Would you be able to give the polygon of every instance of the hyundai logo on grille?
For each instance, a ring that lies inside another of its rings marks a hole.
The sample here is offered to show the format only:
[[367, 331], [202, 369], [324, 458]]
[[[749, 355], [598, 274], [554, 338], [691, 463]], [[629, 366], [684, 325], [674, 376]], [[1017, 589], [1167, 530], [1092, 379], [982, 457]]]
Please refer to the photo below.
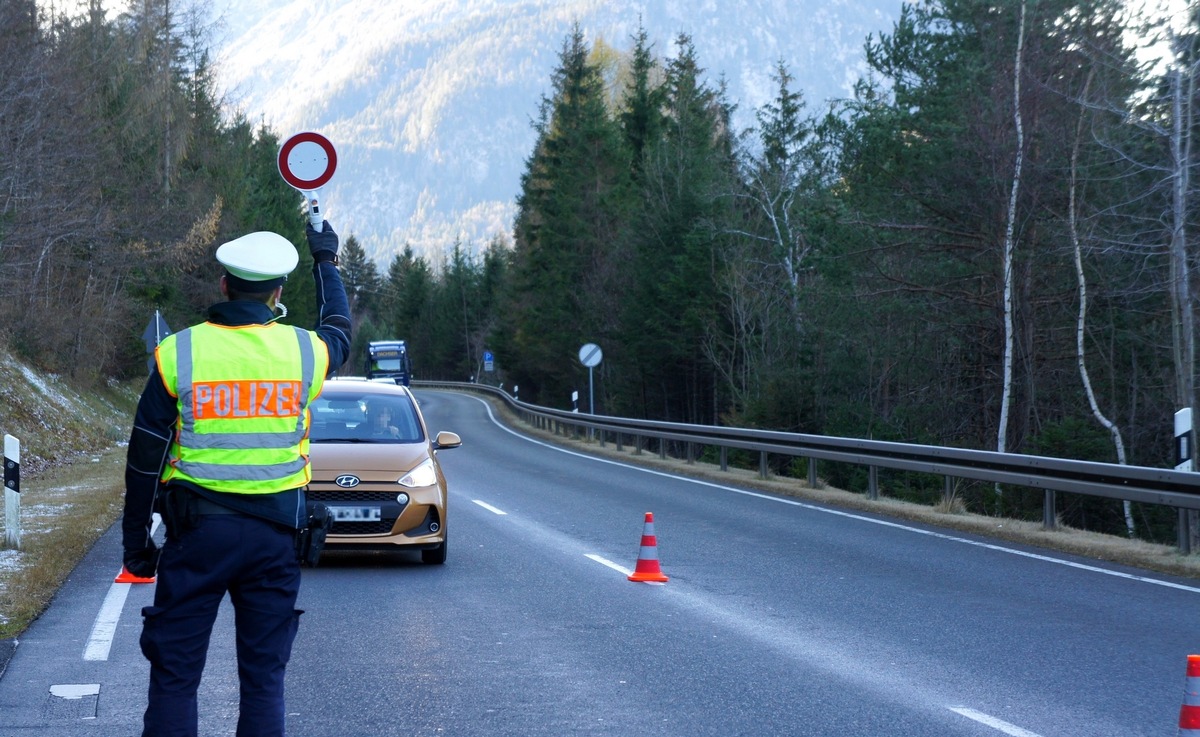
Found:
[[339, 486], [345, 488], [353, 488], [360, 484], [360, 479], [356, 476], [347, 474], [339, 476], [335, 479], [335, 483]]

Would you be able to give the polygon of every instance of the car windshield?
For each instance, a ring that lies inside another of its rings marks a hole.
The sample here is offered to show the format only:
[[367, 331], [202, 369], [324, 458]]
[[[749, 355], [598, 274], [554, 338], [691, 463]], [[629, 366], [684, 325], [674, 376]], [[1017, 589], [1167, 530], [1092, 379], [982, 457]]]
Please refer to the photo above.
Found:
[[356, 396], [340, 393], [336, 395], [323, 395], [311, 404], [311, 417], [310, 440], [318, 442], [379, 443], [408, 443], [424, 441], [424, 436], [411, 400], [406, 396], [365, 394]]

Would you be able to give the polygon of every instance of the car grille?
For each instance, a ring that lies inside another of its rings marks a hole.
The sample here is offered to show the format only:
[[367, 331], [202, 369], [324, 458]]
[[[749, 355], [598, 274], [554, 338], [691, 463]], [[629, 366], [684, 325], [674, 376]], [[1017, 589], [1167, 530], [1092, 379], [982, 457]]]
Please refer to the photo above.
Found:
[[400, 490], [392, 491], [348, 490], [335, 490], [327, 491], [310, 489], [307, 493], [308, 500], [323, 502], [344, 502], [351, 501], [374, 502], [382, 502], [395, 501], [396, 497]]
[[330, 530], [330, 534], [337, 535], [378, 535], [391, 533], [397, 519], [396, 517], [384, 517], [380, 520], [369, 522], [334, 522]]
[[390, 534], [398, 518], [398, 513], [388, 517], [387, 512], [397, 510], [396, 497], [400, 490], [386, 491], [355, 489], [315, 490], [310, 488], [307, 493], [308, 501], [328, 503], [363, 502], [379, 503], [383, 506], [384, 514], [379, 521], [364, 521], [360, 522], [342, 521], [335, 521], [330, 530], [331, 535], [377, 535]]

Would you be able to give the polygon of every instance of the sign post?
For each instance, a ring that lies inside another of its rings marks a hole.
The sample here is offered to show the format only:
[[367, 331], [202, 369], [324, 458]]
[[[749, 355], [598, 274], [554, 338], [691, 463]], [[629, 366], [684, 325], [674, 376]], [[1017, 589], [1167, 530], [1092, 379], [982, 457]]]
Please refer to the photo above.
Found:
[[147, 326], [142, 335], [147, 351], [150, 355], [148, 362], [148, 369], [153, 372], [154, 366], [154, 351], [164, 338], [170, 335], [171, 331], [165, 320], [161, 316], [160, 311], [156, 310], [153, 317]]
[[324, 218], [319, 205], [320, 189], [332, 179], [337, 165], [337, 154], [332, 144], [326, 137], [314, 132], [302, 132], [292, 136], [281, 145], [277, 162], [280, 173], [286, 183], [305, 194], [308, 202], [309, 221], [315, 230], [320, 231]]
[[603, 355], [600, 347], [593, 343], [588, 343], [581, 347], [579, 351], [579, 360], [584, 366], [588, 367], [589, 373], [589, 413], [594, 415], [593, 368], [601, 363]]

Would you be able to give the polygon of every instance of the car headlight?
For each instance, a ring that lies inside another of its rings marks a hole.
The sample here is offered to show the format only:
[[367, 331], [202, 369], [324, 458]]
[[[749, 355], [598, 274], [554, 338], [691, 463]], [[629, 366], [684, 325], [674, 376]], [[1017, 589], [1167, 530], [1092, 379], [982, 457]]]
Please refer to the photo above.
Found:
[[427, 459], [398, 480], [398, 483], [409, 488], [431, 486], [436, 484], [437, 479], [433, 461], [432, 459]]

